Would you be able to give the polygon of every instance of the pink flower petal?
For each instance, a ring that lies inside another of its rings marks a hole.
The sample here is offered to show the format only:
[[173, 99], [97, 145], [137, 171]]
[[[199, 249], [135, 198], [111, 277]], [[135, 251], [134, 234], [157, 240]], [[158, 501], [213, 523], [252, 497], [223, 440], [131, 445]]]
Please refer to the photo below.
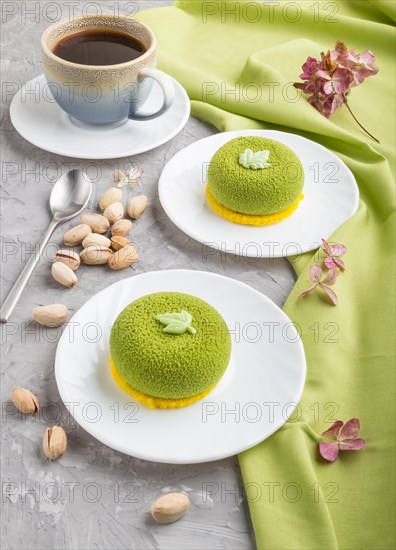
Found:
[[346, 269], [345, 263], [342, 260], [338, 258], [334, 258], [334, 263], [335, 261], [336, 266], [343, 270], [347, 270]]
[[341, 106], [343, 103], [343, 97], [342, 93], [341, 95], [334, 94], [327, 97], [324, 104], [324, 112], [328, 112], [330, 117], [334, 112], [335, 112], [337, 108]]
[[331, 255], [339, 257], [340, 256], [341, 256], [347, 252], [347, 247], [342, 244], [334, 244], [331, 248]]
[[333, 290], [328, 287], [324, 285], [320, 285], [323, 290], [327, 293], [331, 300], [334, 305], [337, 305], [338, 301], [338, 298], [336, 294]]
[[302, 67], [303, 72], [300, 76], [301, 79], [306, 80], [310, 78], [314, 75], [316, 69], [319, 65], [319, 63], [315, 58], [309, 57], [308, 56], [307, 60]]
[[332, 269], [337, 268], [337, 264], [335, 260], [334, 259], [330, 257], [326, 257], [325, 259], [324, 257], [324, 263], [329, 270]]
[[346, 45], [342, 42], [337, 40], [336, 44], [335, 45], [335, 51], [340, 55], [345, 55], [346, 49], [347, 51]]
[[341, 420], [337, 420], [330, 428], [321, 434], [324, 437], [331, 439], [337, 440], [339, 435], [340, 431], [344, 424]]
[[300, 297], [302, 297], [312, 292], [316, 289], [317, 285], [316, 283], [315, 285], [314, 285], [310, 287], [306, 290], [302, 292], [299, 296]]
[[359, 419], [355, 418], [352, 418], [342, 427], [339, 438], [341, 441], [346, 440], [355, 439], [359, 433], [360, 429], [360, 423]]
[[345, 58], [353, 63], [357, 63], [358, 61], [358, 56], [355, 52], [354, 48], [348, 50], [345, 56]]
[[366, 446], [366, 443], [364, 439], [358, 438], [349, 441], [345, 443], [344, 442], [340, 442], [340, 450], [345, 450], [356, 451], [360, 450]]
[[340, 270], [337, 268], [339, 267], [330, 268], [325, 278], [322, 282], [323, 284], [327, 284], [331, 286], [335, 284], [337, 278], [340, 273]]
[[312, 266], [311, 265], [310, 272], [310, 276], [309, 274], [310, 280], [311, 282], [315, 283], [319, 283], [320, 281], [321, 276], [323, 272], [322, 268], [318, 265], [316, 264]]
[[325, 94], [330, 95], [334, 94], [336, 90], [333, 84], [334, 84], [332, 80], [328, 80], [330, 81], [325, 82], [322, 87]]
[[325, 252], [329, 255], [331, 255], [332, 252], [331, 251], [330, 247], [328, 243], [325, 239], [322, 239], [323, 247]]
[[327, 71], [319, 70], [316, 73], [316, 75], [325, 80], [329, 81], [331, 80], [331, 76], [330, 75]]
[[339, 447], [337, 442], [331, 443], [326, 443], [322, 442], [320, 443], [319, 444], [319, 450], [322, 457], [326, 460], [331, 462], [335, 461], [338, 457], [339, 453]]

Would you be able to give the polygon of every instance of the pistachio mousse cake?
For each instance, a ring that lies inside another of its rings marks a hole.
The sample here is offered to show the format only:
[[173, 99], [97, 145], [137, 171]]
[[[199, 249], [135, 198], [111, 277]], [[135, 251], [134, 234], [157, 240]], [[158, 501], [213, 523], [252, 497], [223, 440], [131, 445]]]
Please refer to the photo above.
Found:
[[303, 199], [304, 171], [300, 159], [289, 147], [275, 140], [256, 136], [243, 136], [231, 140], [221, 147], [213, 156], [208, 168], [207, 199], [212, 208], [221, 216], [233, 222], [241, 224], [260, 226], [276, 223], [291, 215], [298, 208], [299, 202]]
[[110, 338], [110, 360], [112, 375], [119, 386], [140, 402], [151, 408], [177, 408], [187, 406], [204, 397], [216, 386], [226, 370], [231, 354], [231, 339], [226, 323], [218, 311], [201, 299], [187, 294], [176, 292], [159, 292], [141, 297], [130, 304], [119, 314], [112, 328]]

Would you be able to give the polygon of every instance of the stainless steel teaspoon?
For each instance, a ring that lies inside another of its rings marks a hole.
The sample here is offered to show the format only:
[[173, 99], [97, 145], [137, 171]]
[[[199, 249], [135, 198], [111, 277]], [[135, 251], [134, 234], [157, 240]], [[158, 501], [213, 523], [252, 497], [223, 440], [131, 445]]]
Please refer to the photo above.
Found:
[[92, 189], [92, 182], [89, 178], [86, 173], [80, 170], [72, 170], [61, 176], [54, 186], [50, 198], [50, 207], [53, 217], [46, 232], [43, 236], [37, 250], [32, 254], [7, 297], [0, 309], [0, 322], [7, 322], [19, 299], [36, 265], [39, 261], [43, 251], [50, 237], [55, 229], [59, 224], [72, 218], [80, 213], [86, 206], [90, 198]]

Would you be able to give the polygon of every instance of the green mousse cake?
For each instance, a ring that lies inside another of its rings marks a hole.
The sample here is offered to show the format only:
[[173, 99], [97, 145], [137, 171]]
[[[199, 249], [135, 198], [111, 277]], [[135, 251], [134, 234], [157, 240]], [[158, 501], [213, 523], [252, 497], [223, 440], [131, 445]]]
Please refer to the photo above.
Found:
[[[206, 393], [219, 381], [226, 369], [230, 358], [231, 348], [230, 334], [223, 318], [215, 309], [203, 300], [187, 294], [176, 292], [159, 292], [139, 298], [126, 307], [117, 318], [111, 331], [110, 348], [114, 376], [117, 382], [126, 382], [132, 395], [150, 406], [165, 407], [163, 403], [159, 405], [155, 402], [147, 403], [147, 398], [158, 398], [159, 402], [169, 400], [169, 407], [182, 406], [193, 401], [183, 403], [183, 400]], [[125, 390], [125, 384], [120, 384]], [[181, 399], [181, 404], [176, 403]]]
[[242, 214], [241, 223], [250, 223], [254, 225], [264, 225], [278, 221], [290, 215], [297, 206], [302, 197], [301, 193], [304, 185], [304, 172], [300, 159], [289, 147], [275, 140], [257, 136], [246, 136], [232, 139], [220, 148], [213, 156], [208, 169], [208, 184], [207, 191], [210, 204], [223, 216], [234, 221], [239, 222], [232, 214]]

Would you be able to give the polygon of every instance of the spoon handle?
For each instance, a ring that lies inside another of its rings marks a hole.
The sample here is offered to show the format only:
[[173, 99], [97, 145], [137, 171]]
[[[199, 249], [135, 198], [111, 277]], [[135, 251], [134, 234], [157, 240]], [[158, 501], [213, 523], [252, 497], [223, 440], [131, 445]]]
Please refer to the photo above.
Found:
[[49, 239], [59, 222], [53, 219], [52, 219], [47, 230], [46, 231], [41, 240], [38, 247], [30, 257], [15, 283], [1, 307], [0, 312], [0, 322], [4, 323], [8, 321], [10, 316], [19, 300], [20, 297], [36, 265], [39, 261], [46, 245]]

